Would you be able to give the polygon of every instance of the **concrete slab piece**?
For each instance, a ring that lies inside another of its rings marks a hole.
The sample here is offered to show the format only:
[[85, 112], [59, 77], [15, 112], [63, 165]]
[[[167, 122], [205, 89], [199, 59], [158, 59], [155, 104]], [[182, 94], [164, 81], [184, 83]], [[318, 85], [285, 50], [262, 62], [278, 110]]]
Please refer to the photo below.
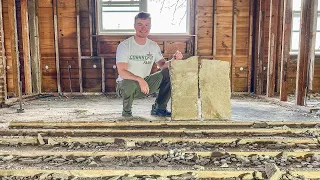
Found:
[[198, 61], [198, 57], [194, 56], [184, 60], [176, 60], [171, 62], [170, 67], [170, 73], [172, 89], [172, 94], [171, 98], [172, 104], [172, 120], [197, 120], [198, 118]]
[[216, 60], [202, 60], [199, 75], [199, 79], [200, 99], [201, 103], [202, 119], [231, 119], [231, 104], [230, 97], [231, 99], [230, 77], [229, 78], [230, 71], [230, 67], [229, 62]]

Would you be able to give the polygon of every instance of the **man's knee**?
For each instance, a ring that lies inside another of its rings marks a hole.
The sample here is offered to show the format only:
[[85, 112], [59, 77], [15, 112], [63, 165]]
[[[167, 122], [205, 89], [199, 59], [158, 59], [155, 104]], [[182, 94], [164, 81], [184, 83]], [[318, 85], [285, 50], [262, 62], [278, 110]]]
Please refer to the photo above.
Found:
[[138, 86], [137, 82], [133, 80], [128, 80], [126, 79], [121, 81], [124, 81], [120, 83], [122, 83], [120, 90], [121, 91], [120, 94], [121, 97], [127, 97], [132, 95], [136, 90]]

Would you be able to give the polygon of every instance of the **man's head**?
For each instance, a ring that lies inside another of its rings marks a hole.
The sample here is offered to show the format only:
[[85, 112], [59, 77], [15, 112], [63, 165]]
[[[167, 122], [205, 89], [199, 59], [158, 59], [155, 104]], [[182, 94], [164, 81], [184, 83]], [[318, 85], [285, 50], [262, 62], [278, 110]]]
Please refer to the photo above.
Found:
[[146, 38], [148, 35], [150, 31], [151, 27], [151, 17], [149, 13], [141, 12], [135, 16], [135, 20], [134, 27], [136, 31], [136, 36], [140, 37], [141, 38]]

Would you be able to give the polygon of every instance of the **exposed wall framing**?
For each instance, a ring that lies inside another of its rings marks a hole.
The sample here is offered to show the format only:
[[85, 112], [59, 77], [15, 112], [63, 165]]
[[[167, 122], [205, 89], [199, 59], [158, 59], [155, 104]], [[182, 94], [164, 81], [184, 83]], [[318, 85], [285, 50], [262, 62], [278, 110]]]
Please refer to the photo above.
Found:
[[3, 22], [2, 2], [3, 1], [0, 1], [0, 107], [1, 105], [1, 104], [5, 103], [5, 102], [7, 98], [7, 94], [6, 79], [6, 60], [5, 56], [4, 39]]
[[279, 0], [279, 5], [278, 12], [279, 10], [278, 17], [279, 17], [278, 22], [277, 39], [276, 44], [277, 42], [277, 47], [276, 70], [275, 69], [276, 74], [275, 79], [276, 79], [275, 86], [275, 91], [277, 94], [277, 96], [280, 92], [280, 83], [281, 69], [281, 65], [282, 47], [282, 43], [283, 29], [283, 25], [284, 7], [284, 0]]
[[217, 43], [216, 38], [217, 18], [217, 0], [213, 0], [213, 6], [212, 8], [213, 12], [212, 33], [212, 54], [214, 60], [216, 57], [216, 49]]
[[311, 10], [311, 24], [310, 31], [311, 29], [310, 40], [310, 46], [309, 57], [310, 59], [308, 65], [308, 79], [307, 86], [308, 90], [312, 90], [313, 88], [314, 73], [315, 67], [315, 47], [316, 41], [317, 27], [318, 9], [318, 0], [312, 0], [313, 2], [313, 6]]
[[18, 40], [17, 30], [16, 11], [16, 2], [14, 1], [9, 0], [7, 1], [8, 5], [8, 17], [9, 25], [8, 30], [10, 33], [10, 51], [12, 63], [12, 69], [13, 89], [13, 96], [18, 97], [19, 97], [20, 93], [19, 87], [20, 79], [20, 63], [19, 59]]
[[28, 0], [20, 0], [21, 16], [22, 35], [23, 53], [23, 57], [24, 63], [23, 61], [24, 69], [23, 67], [24, 73], [24, 84], [25, 94], [28, 94], [26, 95], [32, 94], [32, 86], [31, 67], [30, 51], [29, 34], [29, 25], [28, 14], [29, 16], [28, 7]]
[[265, 23], [265, 15], [266, 7], [265, 9], [266, 1], [267, 0], [260, 0], [259, 7], [259, 19], [258, 42], [257, 52], [258, 56], [255, 65], [256, 63], [255, 70], [255, 79], [256, 83], [255, 92], [257, 95], [262, 95], [263, 93], [263, 74], [264, 76], [263, 69], [264, 49], [264, 41], [265, 37], [264, 35], [265, 27], [264, 29]]
[[55, 46], [55, 56], [56, 64], [57, 80], [57, 87], [58, 93], [61, 93], [61, 85], [60, 68], [60, 61], [59, 44], [58, 25], [58, 0], [53, 0], [53, 12], [54, 30], [54, 34], [55, 40], [54, 38]]
[[34, 94], [38, 94], [41, 93], [41, 70], [40, 60], [39, 39], [38, 18], [38, 0], [28, 0], [29, 23], [30, 41], [30, 49], [31, 67], [32, 71], [31, 75], [32, 81], [32, 89]]
[[310, 54], [311, 50], [314, 49], [312, 42], [312, 35], [311, 35], [313, 24], [311, 23], [315, 23], [312, 21], [313, 17], [311, 17], [312, 14], [315, 15], [318, 13], [311, 13], [314, 9], [311, 7], [315, 7], [314, 4], [317, 1], [311, 0], [303, 0], [301, 4], [300, 30], [300, 36], [299, 51], [297, 65], [297, 73], [296, 78], [297, 76], [296, 85], [296, 104], [299, 105], [305, 105], [305, 101], [307, 90], [308, 75]]
[[83, 91], [82, 74], [82, 70], [81, 53], [81, 44], [80, 37], [81, 39], [80, 34], [80, 7], [79, 0], [76, 0], [76, 20], [77, 26], [76, 24], [77, 30], [76, 29], [77, 35], [77, 43], [78, 57], [79, 73], [79, 81], [80, 93], [84, 92]]
[[283, 26], [282, 45], [281, 67], [280, 86], [280, 100], [283, 101], [287, 101], [287, 79], [288, 63], [290, 60], [290, 43], [292, 27], [292, 0], [285, 0], [284, 3], [284, 7]]
[[254, 39], [253, 41], [254, 26], [253, 20], [254, 14], [254, 0], [250, 0], [249, 3], [250, 8], [249, 15], [249, 30], [248, 34], [249, 38], [248, 47], [248, 61], [247, 59], [248, 65], [248, 70], [247, 74], [248, 80], [247, 86], [248, 84], [248, 92], [251, 92], [252, 80], [251, 75], [252, 77], [252, 64], [253, 58], [252, 54], [253, 54], [252, 50]]
[[270, 0], [270, 10], [269, 31], [269, 39], [268, 54], [267, 83], [266, 94], [269, 98], [270, 97], [274, 96], [275, 88], [276, 74], [277, 58], [277, 54], [278, 46], [277, 48], [278, 30], [278, 23], [279, 15], [278, 17], [279, 5], [280, 0]]
[[[96, 36], [96, 21], [95, 0], [71, 0], [67, 1], [53, 0], [24, 0], [16, 1], [17, 10], [13, 10], [13, 1], [2, 0], [2, 9], [4, 34], [1, 34], [2, 44], [0, 70], [0, 99], [7, 96], [2, 93], [8, 93], [8, 97], [18, 96], [18, 85], [21, 78], [24, 83], [22, 88], [25, 94], [47, 92], [115, 92], [117, 74], [115, 57], [117, 45], [130, 36], [126, 35], [113, 36], [103, 35]], [[286, 100], [287, 94], [295, 91], [301, 85], [294, 82], [302, 76], [294, 73], [298, 68], [301, 74], [303, 65], [297, 65], [295, 55], [289, 56], [289, 44], [291, 28], [291, 23], [284, 13], [284, 0], [209, 0], [191, 0], [191, 6], [190, 27], [191, 35], [173, 36], [152, 36], [148, 37], [158, 43], [165, 58], [171, 59], [172, 54], [177, 50], [181, 50], [185, 58], [196, 55], [201, 59], [213, 59], [227, 61], [231, 66], [231, 86], [233, 92], [248, 92], [253, 91], [260, 95], [274, 96], [279, 91], [281, 100]], [[319, 59], [310, 48], [309, 55], [307, 81], [302, 83], [308, 84], [305, 91], [320, 92], [320, 63], [315, 59]], [[310, 47], [314, 42], [314, 30], [310, 29]], [[17, 14], [17, 19], [13, 19], [12, 14]], [[15, 34], [19, 35], [15, 39], [11, 38]], [[19, 40], [20, 44], [11, 42]], [[157, 70], [155, 65], [152, 72]], [[23, 67], [19, 68], [20, 62]]]
[[235, 69], [236, 71], [235, 64], [236, 59], [237, 39], [237, 19], [239, 12], [239, 10], [237, 6], [237, 0], [233, 0], [233, 4], [232, 25], [232, 47], [231, 64], [231, 82], [230, 80], [231, 86], [231, 91], [234, 92], [235, 88]]

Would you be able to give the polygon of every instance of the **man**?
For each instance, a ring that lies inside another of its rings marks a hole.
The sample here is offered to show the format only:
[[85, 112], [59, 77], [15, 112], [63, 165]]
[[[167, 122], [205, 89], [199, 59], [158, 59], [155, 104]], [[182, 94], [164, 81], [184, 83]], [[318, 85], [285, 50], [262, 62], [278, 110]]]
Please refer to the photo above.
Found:
[[[153, 93], [159, 91], [157, 98], [152, 106], [151, 115], [170, 117], [172, 113], [167, 110], [167, 104], [171, 96], [171, 87], [168, 66], [169, 62], [164, 59], [161, 53], [160, 47], [153, 41], [147, 38], [151, 28], [151, 18], [149, 13], [141, 12], [135, 16], [134, 29], [135, 27], [136, 34], [120, 43], [117, 49], [116, 56], [117, 67], [119, 76], [117, 80], [117, 85], [116, 90], [118, 95], [123, 98], [123, 107], [122, 116], [127, 117], [132, 117], [132, 105], [134, 98]], [[150, 75], [150, 73], [154, 62], [162, 70]], [[183, 56], [178, 50], [174, 55], [173, 59], [181, 60]]]

